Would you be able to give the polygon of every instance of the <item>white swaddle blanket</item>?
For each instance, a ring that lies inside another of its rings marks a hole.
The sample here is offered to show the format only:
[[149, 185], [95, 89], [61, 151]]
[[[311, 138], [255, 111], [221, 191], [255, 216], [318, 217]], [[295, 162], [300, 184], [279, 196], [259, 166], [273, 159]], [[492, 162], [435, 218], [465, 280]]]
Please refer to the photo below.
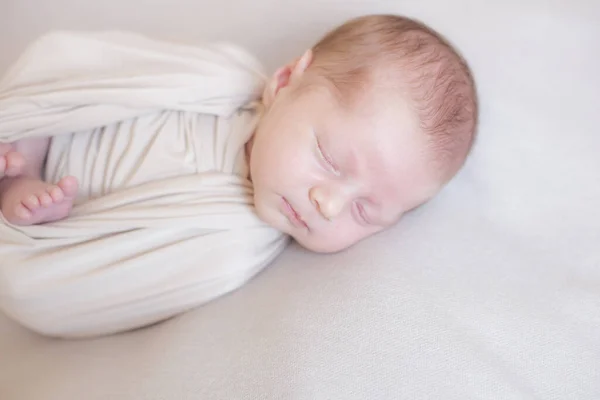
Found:
[[253, 212], [252, 187], [248, 180], [244, 146], [255, 128], [260, 111], [257, 101], [265, 81], [257, 62], [239, 48], [223, 45], [195, 47], [155, 41], [132, 33], [118, 32], [90, 33], [55, 32], [35, 41], [0, 82], [0, 142], [10, 142], [29, 137], [53, 135], [45, 171], [47, 180], [54, 182], [69, 174], [79, 178], [81, 193], [69, 218], [44, 225], [21, 227], [0, 223], [0, 306], [4, 312], [24, 325], [47, 336], [78, 337], [113, 333], [155, 323], [211, 300], [240, 287], [275, 258], [285, 246], [288, 237], [262, 223]]

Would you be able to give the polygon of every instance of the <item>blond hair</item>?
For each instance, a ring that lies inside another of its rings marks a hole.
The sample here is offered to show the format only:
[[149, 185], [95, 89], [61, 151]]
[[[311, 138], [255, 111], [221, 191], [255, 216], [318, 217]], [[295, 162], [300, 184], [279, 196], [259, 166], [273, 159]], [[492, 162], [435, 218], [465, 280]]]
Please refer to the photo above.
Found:
[[393, 15], [368, 15], [351, 20], [325, 35], [313, 48], [313, 59], [310, 69], [330, 82], [342, 99], [347, 102], [376, 80], [382, 70], [396, 82], [378, 82], [388, 87], [396, 87], [406, 93], [414, 110], [418, 114], [421, 130], [429, 137], [435, 153], [434, 159], [443, 166], [441, 179], [448, 181], [462, 166], [472, 146], [478, 119], [478, 105], [474, 79], [466, 62], [454, 47], [437, 32], [418, 21], [405, 17]]

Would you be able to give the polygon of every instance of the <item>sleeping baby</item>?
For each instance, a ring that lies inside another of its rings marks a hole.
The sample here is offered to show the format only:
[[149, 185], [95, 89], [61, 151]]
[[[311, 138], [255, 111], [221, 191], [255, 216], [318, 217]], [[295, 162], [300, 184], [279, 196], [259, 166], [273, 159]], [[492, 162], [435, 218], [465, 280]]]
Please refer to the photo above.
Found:
[[461, 168], [472, 146], [477, 122], [477, 103], [474, 82], [466, 63], [443, 37], [420, 23], [400, 16], [374, 15], [353, 19], [332, 31], [299, 58], [277, 70], [270, 78], [262, 73], [261, 64], [241, 48], [225, 44], [186, 46], [154, 40], [130, 32], [54, 32], [32, 43], [0, 83], [0, 309], [13, 319], [41, 334], [64, 337], [82, 337], [121, 332], [162, 321], [238, 289], [279, 256], [291, 237], [309, 250], [325, 253], [340, 251], [396, 223], [403, 214], [432, 198]]
[[[375, 15], [354, 19], [335, 29], [299, 58], [277, 70], [265, 87], [261, 100], [265, 111], [246, 147], [249, 164], [249, 177], [253, 184], [255, 211], [264, 222], [289, 235], [306, 248], [319, 252], [339, 251], [394, 224], [405, 213], [432, 198], [457, 172], [464, 162], [473, 142], [477, 120], [477, 103], [474, 83], [468, 66], [453, 47], [438, 34], [421, 23], [399, 16]], [[78, 192], [78, 180], [72, 176], [66, 176], [56, 183], [45, 183], [42, 174], [51, 138], [37, 137], [0, 145], [0, 207], [5, 219], [15, 225], [41, 224], [68, 217]]]

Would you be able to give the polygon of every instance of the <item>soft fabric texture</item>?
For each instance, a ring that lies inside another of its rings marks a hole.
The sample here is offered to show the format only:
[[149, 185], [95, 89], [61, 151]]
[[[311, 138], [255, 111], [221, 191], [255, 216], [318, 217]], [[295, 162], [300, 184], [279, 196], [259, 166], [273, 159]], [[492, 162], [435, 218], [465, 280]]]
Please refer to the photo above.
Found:
[[396, 227], [337, 255], [315, 255], [291, 245], [269, 267], [237, 291], [151, 328], [89, 340], [53, 340], [36, 335], [0, 314], [0, 399], [17, 400], [331, 400], [599, 400], [600, 396], [600, 146], [598, 111], [600, 100], [600, 3], [596, 0], [553, 1], [541, 0], [476, 1], [472, 0], [306, 0], [298, 3], [275, 0], [172, 0], [168, 2], [145, 0], [53, 0], [0, 0], [0, 69], [10, 65], [28, 42], [50, 28], [127, 29], [190, 43], [226, 39], [247, 47], [272, 71], [300, 54], [330, 28], [351, 17], [374, 12], [393, 12], [418, 17], [442, 31], [459, 46], [474, 68], [482, 103], [481, 128], [473, 155], [459, 177], [432, 202], [409, 215]]
[[285, 236], [262, 223], [253, 212], [252, 192], [244, 146], [251, 136], [260, 115], [260, 102], [256, 102], [265, 81], [258, 63], [239, 48], [228, 45], [189, 47], [149, 39], [136, 34], [120, 32], [90, 33], [60, 32], [46, 35], [30, 47], [0, 83], [0, 139], [5, 142], [45, 135], [53, 136], [46, 165], [46, 180], [52, 183], [69, 174], [78, 178], [81, 189], [71, 216], [63, 220], [43, 225], [20, 227], [0, 224], [0, 305], [7, 314], [32, 329], [48, 335], [85, 336], [113, 333], [151, 324], [190, 309], [238, 288], [275, 258], [287, 242]]

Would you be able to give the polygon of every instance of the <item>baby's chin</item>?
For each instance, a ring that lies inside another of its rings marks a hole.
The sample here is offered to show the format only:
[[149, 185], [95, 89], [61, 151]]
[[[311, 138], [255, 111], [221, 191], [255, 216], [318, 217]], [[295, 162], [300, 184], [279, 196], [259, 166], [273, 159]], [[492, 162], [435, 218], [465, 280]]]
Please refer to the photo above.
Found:
[[258, 200], [255, 195], [254, 204], [254, 209], [256, 214], [259, 218], [262, 221], [273, 228], [282, 231], [282, 228], [277, 222], [276, 216], [274, 212], [262, 202]]
[[326, 254], [338, 253], [347, 249], [358, 243], [361, 239], [343, 242], [334, 239], [313, 235], [309, 235], [291, 234], [291, 237], [302, 247], [315, 253]]

